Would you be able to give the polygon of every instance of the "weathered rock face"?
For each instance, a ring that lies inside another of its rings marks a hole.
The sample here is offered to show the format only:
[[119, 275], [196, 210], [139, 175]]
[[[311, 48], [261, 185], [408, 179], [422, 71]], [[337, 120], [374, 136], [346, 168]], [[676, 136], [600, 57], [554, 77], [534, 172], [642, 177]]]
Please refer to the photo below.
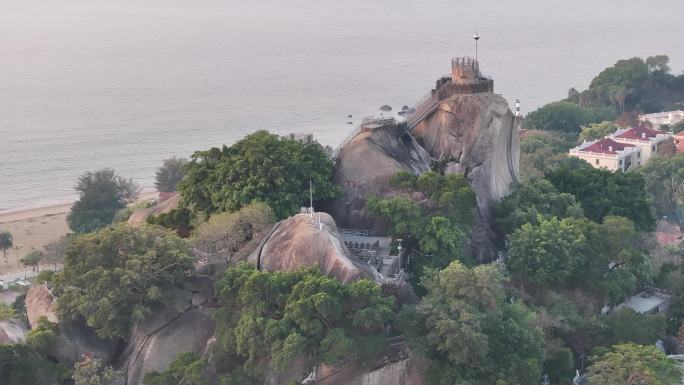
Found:
[[369, 371], [364, 370], [359, 364], [351, 365], [335, 374], [320, 380], [317, 384], [322, 385], [426, 385], [424, 369], [426, 365], [422, 359], [413, 356], [408, 358], [389, 364], [377, 369]]
[[[85, 353], [106, 362], [110, 361], [116, 349], [116, 342], [105, 340], [97, 336], [94, 331], [82, 322], [68, 321], [59, 323], [60, 332], [58, 341], [55, 346], [53, 354], [60, 362], [70, 365], [80, 360]], [[58, 323], [58, 319], [54, 311], [54, 297], [48, 288], [44, 285], [31, 287], [28, 292], [26, 298], [26, 310], [31, 328], [35, 327], [39, 318], [44, 315], [49, 321]]]
[[50, 322], [58, 323], [57, 317], [54, 311], [54, 297], [46, 285], [32, 286], [27, 293], [25, 302], [27, 317], [31, 328], [35, 327], [39, 318], [44, 315]]
[[382, 128], [369, 132], [362, 132], [343, 147], [338, 156], [333, 174], [333, 180], [344, 189], [344, 196], [335, 203], [334, 208], [335, 217], [342, 226], [357, 228], [369, 228], [374, 226], [374, 220], [363, 213], [366, 198], [371, 195], [383, 196], [393, 191], [389, 184], [389, 178], [401, 171], [407, 171], [417, 175], [430, 170], [430, 156], [416, 141], [411, 135], [400, 129]]
[[176, 192], [167, 199], [151, 207], [133, 212], [129, 218], [128, 223], [131, 227], [139, 227], [146, 223], [147, 218], [154, 215], [166, 214], [177, 208], [181, 199], [180, 193]]
[[313, 218], [308, 214], [299, 214], [277, 223], [258, 248], [250, 255], [249, 260], [259, 268], [268, 271], [292, 271], [303, 267], [318, 266], [323, 273], [336, 278], [341, 282], [346, 283], [363, 278], [379, 279], [367, 265], [358, 260], [348, 252], [338, 236], [335, 222], [328, 213], [315, 213]]
[[162, 371], [167, 369], [180, 353], [193, 351], [201, 355], [205, 353], [208, 342], [215, 332], [215, 321], [211, 309], [207, 308], [208, 299], [213, 297], [212, 288], [212, 282], [209, 277], [195, 275], [188, 280], [185, 287], [177, 289], [172, 297], [172, 303], [154, 308], [151, 316], [134, 326], [119, 363], [126, 375], [126, 385], [142, 385], [145, 374], [154, 371]]
[[482, 260], [492, 256], [493, 248], [489, 242], [493, 236], [489, 227], [490, 217], [489, 209], [492, 203], [499, 200], [508, 194], [513, 183], [517, 182], [519, 174], [519, 147], [518, 124], [505, 99], [493, 93], [454, 95], [440, 102], [438, 109], [415, 127], [412, 133], [418, 141], [436, 160], [446, 162], [446, 173], [463, 173], [477, 195], [478, 213], [473, 231], [473, 238], [478, 259]]
[[28, 329], [27, 325], [23, 322], [16, 319], [10, 319], [6, 320], [0, 321], [0, 345], [9, 345], [14, 344], [21, 343], [25, 340]]

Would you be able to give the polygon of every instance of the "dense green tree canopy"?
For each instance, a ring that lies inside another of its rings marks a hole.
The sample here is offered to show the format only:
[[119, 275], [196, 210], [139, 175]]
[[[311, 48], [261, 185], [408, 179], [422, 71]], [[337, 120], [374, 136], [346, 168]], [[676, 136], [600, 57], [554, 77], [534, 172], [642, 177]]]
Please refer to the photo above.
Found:
[[305, 144], [290, 140], [284, 140], [265, 131], [260, 131], [249, 135], [229, 147], [217, 148], [194, 153], [191, 160], [185, 168], [186, 176], [179, 185], [179, 189], [185, 201], [196, 209], [209, 213], [220, 211], [233, 211], [253, 201], [258, 201], [268, 204], [274, 211], [278, 218], [283, 218], [298, 212], [300, 207], [308, 206], [309, 194], [309, 180], [313, 185], [313, 195], [316, 200], [331, 198], [338, 194], [339, 188], [331, 181], [332, 163], [321, 146], [317, 143]]
[[0, 345], [0, 384], [7, 385], [39, 385], [61, 383], [68, 378], [68, 370], [62, 365], [55, 363], [34, 351], [33, 349], [26, 345], [17, 344], [15, 345]]
[[63, 269], [54, 277], [54, 291], [58, 298], [58, 313], [62, 319], [74, 319], [81, 317], [103, 337], [125, 337], [131, 325], [148, 315], [152, 304], [167, 301], [173, 293], [171, 289], [189, 274], [192, 267], [191, 258], [184, 242], [168, 230], [158, 227], [145, 227], [134, 229], [122, 225], [75, 238], [67, 249]]
[[684, 224], [684, 154], [678, 154], [671, 157], [660, 156], [651, 158], [646, 164], [635, 171], [644, 177], [646, 192], [652, 203], [659, 218], [664, 216], [681, 224]]
[[258, 378], [266, 365], [283, 371], [294, 358], [303, 357], [311, 364], [322, 362], [330, 364], [349, 356], [361, 357], [360, 362], [371, 365], [375, 362], [375, 355], [384, 348], [383, 330], [386, 323], [393, 319], [395, 307], [393, 297], [384, 297], [379, 286], [368, 280], [360, 280], [345, 285], [312, 269], [289, 272], [272, 272], [258, 271], [243, 262], [228, 270], [215, 286], [216, 295], [222, 306], [217, 316], [217, 340], [215, 353], [228, 377]]
[[588, 165], [580, 168], [558, 167], [552, 169], [546, 173], [546, 178], [556, 187], [558, 191], [574, 195], [581, 205], [587, 218], [600, 223], [605, 216], [612, 215], [626, 217], [633, 221], [639, 230], [645, 230], [653, 228], [655, 223], [646, 195], [644, 178], [641, 174], [614, 172], [602, 169], [597, 169]]
[[682, 374], [675, 360], [670, 359], [653, 345], [644, 346], [629, 344], [612, 346], [611, 351], [599, 356], [592, 357], [593, 362], [589, 368], [589, 380], [592, 385], [614, 385], [618, 384], [633, 385], [681, 385]]
[[83, 359], [75, 364], [73, 375], [74, 385], [113, 385], [117, 384], [117, 379], [122, 378], [122, 373], [115, 370], [110, 366], [103, 364], [102, 360], [84, 356]]
[[192, 352], [185, 352], [178, 355], [178, 357], [172, 362], [167, 370], [160, 372], [154, 371], [147, 373], [144, 377], [144, 385], [207, 385], [208, 383], [203, 377], [203, 372], [207, 365], [207, 360], [196, 353]]
[[533, 313], [520, 303], [506, 301], [503, 286], [504, 278], [494, 265], [485, 265], [469, 268], [456, 261], [441, 271], [433, 270], [422, 279], [428, 293], [418, 305], [404, 307], [398, 319], [398, 325], [407, 336], [413, 351], [426, 357], [430, 363], [428, 370], [428, 383], [438, 385], [465, 384], [522, 384], [535, 383], [539, 377], [542, 362], [543, 332], [535, 325]]
[[409, 194], [388, 198], [370, 197], [365, 207], [371, 215], [387, 218], [391, 225], [391, 232], [395, 237], [403, 239], [403, 244], [413, 255], [408, 269], [415, 274], [411, 278], [417, 284], [424, 268], [428, 267], [440, 269], [446, 267], [452, 260], [460, 260], [469, 264], [473, 261], [467, 250], [468, 235], [475, 205], [475, 194], [461, 175], [453, 175], [445, 176], [432, 172], [417, 176], [402, 171], [392, 178], [391, 184]]
[[539, 225], [525, 224], [511, 235], [510, 255], [507, 261], [511, 274], [515, 280], [529, 282], [548, 287], [580, 288], [615, 301], [620, 300], [624, 295], [631, 294], [641, 282], [650, 278], [650, 267], [647, 257], [638, 245], [639, 239], [638, 234], [632, 222], [625, 218], [610, 216], [606, 217], [603, 224], [597, 224], [586, 219], [568, 218], [560, 220], [554, 217], [550, 219], [538, 218]]
[[178, 158], [174, 156], [174, 157], [163, 160], [162, 166], [157, 170], [155, 178], [155, 186], [159, 192], [171, 192], [176, 191], [177, 185], [182, 179], [184, 175], [184, 168], [187, 163], [187, 160], [183, 158]]
[[553, 131], [559, 131], [571, 133], [579, 133], [582, 125], [615, 119], [617, 115], [612, 109], [606, 108], [582, 107], [574, 103], [566, 101], [560, 101], [547, 104], [534, 111], [527, 115], [525, 122], [525, 128]]
[[629, 308], [625, 308], [612, 312], [605, 322], [610, 335], [611, 343], [615, 344], [632, 343], [642, 345], [648, 345], [655, 344], [656, 340], [665, 337], [666, 318], [663, 314], [652, 315], [648, 314], [639, 314]]
[[586, 141], [591, 141], [603, 138], [608, 135], [613, 133], [619, 129], [619, 127], [616, 123], [609, 121], [604, 121], [599, 123], [593, 123], [581, 126], [581, 131], [579, 136], [581, 140]]
[[572, 194], [559, 192], [547, 179], [536, 178], [515, 186], [511, 194], [494, 206], [494, 221], [505, 234], [509, 234], [526, 223], [537, 225], [539, 217], [549, 219], [553, 217], [561, 218], [584, 218], [583, 210]]
[[87, 172], [80, 176], [78, 183], [75, 188], [79, 195], [79, 199], [72, 207], [67, 218], [70, 229], [76, 233], [85, 233], [94, 231], [112, 223], [115, 214], [138, 195], [138, 186], [131, 180], [120, 177], [111, 169], [104, 169], [93, 172]]

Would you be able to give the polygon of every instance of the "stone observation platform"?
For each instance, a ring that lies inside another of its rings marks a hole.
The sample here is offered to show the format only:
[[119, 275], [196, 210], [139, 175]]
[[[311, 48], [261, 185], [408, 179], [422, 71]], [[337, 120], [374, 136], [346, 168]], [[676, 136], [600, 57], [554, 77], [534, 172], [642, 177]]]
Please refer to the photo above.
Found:
[[400, 269], [401, 259], [401, 255], [391, 255], [391, 237], [375, 237], [367, 230], [338, 229], [344, 243], [348, 250], [358, 258], [372, 267], [380, 273], [387, 280], [397, 279], [402, 275]]

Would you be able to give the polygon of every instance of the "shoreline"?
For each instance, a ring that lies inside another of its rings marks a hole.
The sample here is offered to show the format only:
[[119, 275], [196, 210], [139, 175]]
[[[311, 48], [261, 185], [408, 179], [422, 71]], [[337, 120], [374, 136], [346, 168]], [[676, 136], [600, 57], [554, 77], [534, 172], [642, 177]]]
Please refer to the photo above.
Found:
[[[5, 224], [18, 221], [53, 216], [61, 214], [67, 214], [76, 200], [72, 200], [70, 201], [57, 202], [50, 204], [38, 204], [34, 206], [23, 206], [2, 210], [0, 210], [0, 224]], [[145, 201], [157, 198], [159, 193], [152, 187], [143, 187], [138, 197], [135, 202]]]

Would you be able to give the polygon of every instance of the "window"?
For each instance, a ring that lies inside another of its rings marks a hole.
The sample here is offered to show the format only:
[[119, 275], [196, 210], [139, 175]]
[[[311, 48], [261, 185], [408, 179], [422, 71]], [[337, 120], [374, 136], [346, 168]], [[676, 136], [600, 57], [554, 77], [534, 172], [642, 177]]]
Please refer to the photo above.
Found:
[[640, 158], [640, 154], [641, 155], [639, 151], [637, 154], [637, 158]]
[[600, 164], [599, 163], [599, 159], [596, 159], [595, 162], [596, 165]]
[[623, 164], [623, 160], [619, 160], [619, 165], [622, 165]]
[[654, 144], [652, 147], [652, 151], [655, 151], [656, 150], [656, 146]]

